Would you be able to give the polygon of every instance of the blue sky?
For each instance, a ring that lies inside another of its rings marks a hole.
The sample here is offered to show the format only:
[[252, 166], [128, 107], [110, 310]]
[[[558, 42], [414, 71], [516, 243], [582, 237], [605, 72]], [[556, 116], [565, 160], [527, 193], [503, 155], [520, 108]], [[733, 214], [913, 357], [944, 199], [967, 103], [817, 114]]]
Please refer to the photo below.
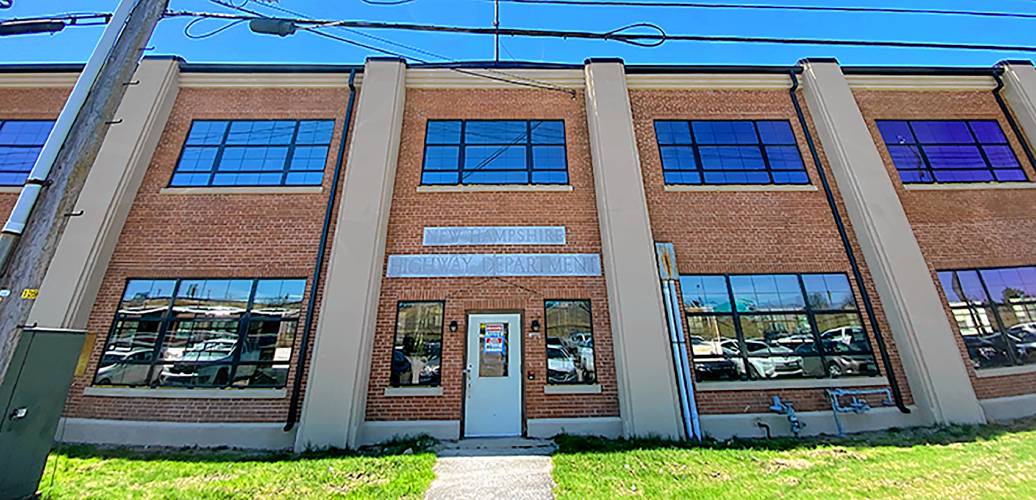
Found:
[[[1012, 45], [1036, 45], [1036, 19], [1013, 19], [878, 13], [872, 14], [765, 11], [719, 9], [595, 7], [501, 4], [501, 25], [507, 27], [606, 31], [635, 22], [654, 22], [670, 33], [695, 34], [958, 42]], [[836, 57], [845, 65], [988, 66], [1002, 59], [1033, 59], [1033, 53], [752, 44], [669, 42], [658, 48], [638, 48], [606, 41], [504, 38], [501, 60], [581, 63], [586, 57], [620, 57], [630, 64], [760, 64], [789, 65], [804, 57]], [[151, 44], [156, 48], [148, 54], [176, 54], [191, 62], [328, 63], [361, 63], [371, 52], [302, 32], [287, 38], [251, 34], [242, 24], [206, 40], [190, 40], [182, 33], [188, 19], [163, 19]], [[368, 6], [357, 0], [279, 0], [281, 6], [319, 18], [415, 22], [489, 27], [492, 23], [493, 3], [485, 0], [418, 0], [402, 6]], [[101, 27], [69, 28], [55, 35], [25, 35], [0, 38], [0, 62], [84, 62], [101, 32]], [[492, 37], [386, 31], [367, 32], [440, 55], [449, 60], [487, 60], [493, 57]], [[760, 3], [778, 4], [901, 7], [1022, 12], [1036, 14], [1036, 0], [923, 0], [907, 1], [883, 0], [756, 0]], [[14, 8], [0, 11], [0, 18], [21, 17], [76, 11], [113, 11], [117, 0], [14, 0]], [[227, 12], [224, 8], [202, 0], [171, 0], [171, 9]], [[336, 34], [384, 47], [384, 43], [334, 29]], [[194, 27], [197, 33], [221, 26], [219, 21], [205, 21]], [[413, 54], [423, 59], [442, 61], [427, 55]], [[248, 7], [265, 10], [253, 0]]]

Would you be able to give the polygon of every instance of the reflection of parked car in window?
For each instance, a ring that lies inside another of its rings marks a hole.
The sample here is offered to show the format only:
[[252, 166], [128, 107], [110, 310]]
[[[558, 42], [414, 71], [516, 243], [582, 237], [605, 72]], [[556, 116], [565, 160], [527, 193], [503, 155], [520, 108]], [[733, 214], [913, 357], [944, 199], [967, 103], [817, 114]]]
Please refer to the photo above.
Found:
[[730, 353], [724, 353], [722, 348], [714, 343], [704, 341], [701, 337], [693, 336], [689, 340], [692, 347], [695, 381], [724, 380], [733, 380], [739, 377], [738, 365], [730, 359]]
[[[794, 351], [782, 346], [771, 346], [759, 341], [746, 341], [745, 343], [749, 357], [747, 368], [740, 356], [732, 358], [737, 365], [742, 378], [773, 378], [799, 376], [802, 372], [801, 358], [794, 355]], [[721, 346], [735, 355], [741, 352], [737, 341], [731, 339], [721, 342]]]
[[845, 327], [840, 327], [827, 330], [821, 333], [821, 339], [825, 341], [840, 342], [848, 345], [853, 344], [866, 343], [866, 338], [861, 327], [857, 326], [847, 326]]
[[776, 344], [793, 350], [802, 345], [815, 342], [813, 336], [809, 334], [797, 334], [784, 337], [776, 338]]
[[1011, 363], [1008, 353], [999, 335], [993, 335], [986, 337], [982, 337], [978, 335], [964, 335], [963, 338], [969, 357], [972, 361], [973, 367], [977, 369], [996, 366], [1003, 366], [1010, 365]]
[[561, 383], [574, 382], [578, 381], [578, 375], [575, 360], [570, 352], [566, 348], [548, 344], [547, 349], [547, 358], [548, 380], [552, 383]]
[[1008, 329], [1008, 334], [1015, 345], [1019, 355], [1019, 361], [1026, 364], [1032, 357], [1036, 356], [1036, 323], [1031, 322], [1014, 325]]
[[795, 352], [803, 355], [802, 362], [804, 370], [807, 374], [819, 376], [824, 374], [833, 378], [852, 375], [865, 376], [877, 376], [877, 370], [873, 356], [869, 354], [855, 353], [850, 346], [840, 341], [825, 341], [824, 348], [827, 354], [822, 358], [816, 355], [817, 351], [815, 344], [802, 345]]
[[[162, 385], [226, 385], [229, 381], [231, 367], [229, 365], [233, 360], [233, 356], [237, 341], [229, 339], [215, 339], [193, 344], [185, 349], [180, 359], [171, 365], [167, 365], [161, 374]], [[247, 379], [255, 375], [258, 366], [252, 365], [242, 365], [237, 368], [235, 375], [235, 380]], [[250, 350], [241, 354], [241, 361], [258, 361], [260, 350]]]
[[[129, 350], [117, 349], [106, 352], [100, 361], [100, 367], [97, 372], [95, 383], [99, 385], [148, 385], [147, 380], [150, 364], [124, 364], [128, 362], [147, 362], [151, 360], [153, 349], [140, 348]], [[157, 373], [154, 378], [157, 378]]]
[[441, 363], [440, 358], [437, 356], [426, 360], [424, 367], [420, 370], [418, 383], [422, 385], [429, 385], [436, 386], [440, 385], [441, 380], [440, 373], [440, 367]]

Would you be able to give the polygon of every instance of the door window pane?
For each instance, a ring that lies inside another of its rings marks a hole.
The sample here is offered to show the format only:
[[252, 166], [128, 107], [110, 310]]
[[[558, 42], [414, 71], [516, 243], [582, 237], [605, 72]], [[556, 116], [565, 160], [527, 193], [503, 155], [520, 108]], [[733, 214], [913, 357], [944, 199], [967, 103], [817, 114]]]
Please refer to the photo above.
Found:
[[[479, 332], [479, 365], [478, 376], [490, 378], [499, 377], [508, 377], [509, 322], [495, 322], [493, 323], [480, 323]], [[550, 355], [548, 347], [548, 356]]]
[[394, 387], [407, 386], [438, 386], [441, 382], [441, 355], [442, 351], [444, 306], [443, 302], [400, 302], [398, 306], [396, 330], [391, 365], [390, 385]]

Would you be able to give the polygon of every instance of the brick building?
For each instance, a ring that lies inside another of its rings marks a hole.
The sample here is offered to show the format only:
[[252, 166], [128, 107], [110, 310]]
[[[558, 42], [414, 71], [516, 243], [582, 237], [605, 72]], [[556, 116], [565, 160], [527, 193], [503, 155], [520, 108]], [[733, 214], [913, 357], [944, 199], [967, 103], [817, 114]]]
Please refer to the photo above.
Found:
[[[791, 433], [788, 417], [773, 411], [774, 397], [792, 404], [805, 433], [835, 432], [833, 404], [850, 405], [853, 391], [864, 391], [870, 411], [838, 414], [847, 431], [944, 423], [974, 423], [1036, 414], [1036, 252], [1027, 240], [1036, 225], [1036, 173], [1028, 144], [1036, 142], [1036, 70], [1025, 61], [972, 69], [842, 67], [832, 60], [805, 60], [796, 67], [633, 66], [617, 60], [590, 60], [585, 64], [446, 67], [372, 58], [363, 66], [197, 65], [161, 57], [144, 59], [98, 157], [37, 299], [30, 320], [47, 327], [83, 328], [94, 334], [87, 368], [72, 384], [59, 437], [70, 442], [294, 448], [353, 446], [421, 432], [448, 439], [469, 436], [583, 434], [745, 437]], [[8, 211], [77, 74], [74, 66], [0, 66], [0, 184], [0, 209]]]

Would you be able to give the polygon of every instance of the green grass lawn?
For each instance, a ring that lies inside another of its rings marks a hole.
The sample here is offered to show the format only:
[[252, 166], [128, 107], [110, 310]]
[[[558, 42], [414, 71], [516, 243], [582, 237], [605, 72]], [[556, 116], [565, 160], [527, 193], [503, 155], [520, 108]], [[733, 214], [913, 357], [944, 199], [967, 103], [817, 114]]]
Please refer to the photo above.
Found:
[[[293, 456], [237, 451], [141, 451], [84, 447], [64, 447], [51, 455], [41, 484], [42, 498], [167, 498], [186, 499], [229, 498], [252, 499], [275, 498], [420, 498], [433, 480], [432, 468], [435, 458], [424, 443], [411, 442], [393, 444], [375, 452], [346, 454], [333, 452]], [[52, 487], [50, 478], [56, 469]], [[409, 447], [413, 453], [403, 453]]]
[[916, 498], [1036, 498], [1036, 417], [1004, 426], [963, 427], [894, 431], [861, 435], [845, 439], [774, 440], [712, 443], [700, 448], [658, 441], [610, 441], [570, 437], [559, 437], [560, 450], [554, 457], [554, 474], [558, 499], [603, 498], [640, 495], [651, 498], [736, 498], [740, 500], [761, 498], [911, 497]]

